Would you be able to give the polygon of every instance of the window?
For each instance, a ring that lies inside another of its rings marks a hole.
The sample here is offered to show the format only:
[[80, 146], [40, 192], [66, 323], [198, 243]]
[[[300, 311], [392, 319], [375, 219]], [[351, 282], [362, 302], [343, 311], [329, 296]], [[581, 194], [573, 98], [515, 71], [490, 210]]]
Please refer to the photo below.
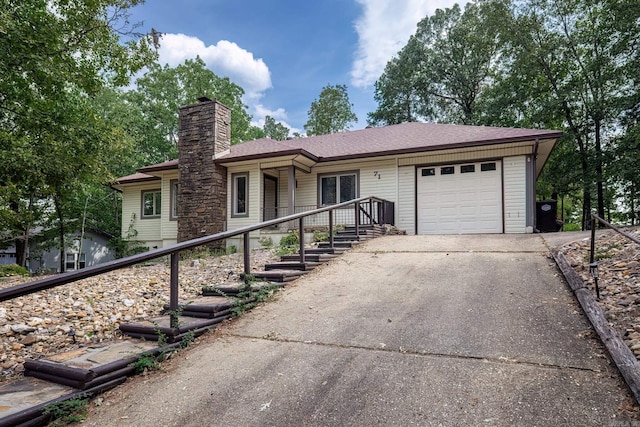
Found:
[[322, 206], [345, 202], [354, 199], [358, 197], [358, 190], [357, 186], [358, 176], [357, 172], [347, 172], [339, 174], [323, 175], [319, 176], [319, 204]]
[[156, 218], [160, 216], [161, 212], [161, 190], [151, 190], [149, 191], [142, 191], [142, 218]]
[[66, 254], [65, 267], [65, 271], [72, 270], [76, 269], [75, 268], [75, 258], [76, 254]]
[[170, 220], [177, 220], [178, 216], [178, 203], [179, 181], [177, 180], [170, 180], [170, 196], [171, 194], [170, 202], [171, 206], [170, 207]]
[[232, 212], [232, 216], [248, 216], [248, 189], [249, 173], [239, 173], [237, 174], [232, 174]]
[[451, 166], [447, 167], [442, 167], [441, 170], [441, 175], [445, 175], [454, 174], [455, 170], [455, 167]]
[[76, 262], [78, 262], [78, 268], [81, 269], [86, 267], [86, 253], [81, 253], [78, 261], [78, 254], [72, 253], [67, 253], [65, 256], [65, 271], [76, 270]]
[[463, 165], [462, 164], [460, 173], [471, 173], [475, 172], [475, 165], [473, 164], [469, 165]]
[[435, 176], [435, 168], [425, 168], [427, 169], [422, 169], [422, 173], [421, 171], [422, 176]]
[[496, 169], [496, 163], [494, 162], [490, 163], [485, 163], [481, 164], [481, 171], [495, 171]]

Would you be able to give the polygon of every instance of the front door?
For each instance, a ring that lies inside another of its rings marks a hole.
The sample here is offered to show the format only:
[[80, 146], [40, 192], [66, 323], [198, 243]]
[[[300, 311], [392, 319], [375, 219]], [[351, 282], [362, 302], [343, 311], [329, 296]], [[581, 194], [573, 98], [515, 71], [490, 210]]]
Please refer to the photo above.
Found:
[[265, 221], [277, 218], [278, 216], [277, 207], [278, 209], [278, 182], [277, 178], [268, 175], [264, 175], [264, 182], [263, 186], [264, 188], [263, 211], [263, 221]]

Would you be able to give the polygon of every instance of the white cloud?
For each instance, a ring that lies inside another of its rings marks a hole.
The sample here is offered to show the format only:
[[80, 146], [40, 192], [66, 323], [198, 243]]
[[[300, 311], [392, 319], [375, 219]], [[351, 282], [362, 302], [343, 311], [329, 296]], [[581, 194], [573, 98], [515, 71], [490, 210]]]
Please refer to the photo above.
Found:
[[164, 34], [161, 40], [161, 46], [159, 50], [159, 63], [176, 66], [182, 63], [187, 59], [193, 59], [199, 55], [210, 69], [220, 76], [229, 78], [244, 89], [248, 99], [259, 99], [264, 91], [272, 87], [271, 76], [269, 68], [261, 58], [256, 59], [252, 53], [229, 41], [221, 40], [214, 45], [207, 46], [199, 38], [180, 34]]
[[[363, 14], [355, 21], [355, 27], [359, 38], [358, 45], [351, 71], [351, 84], [356, 87], [366, 88], [372, 85], [381, 75], [387, 62], [405, 45], [411, 35], [415, 32], [417, 23], [426, 16], [432, 14], [436, 9], [450, 7], [457, 2], [453, 0], [356, 0], [363, 8]], [[457, 1], [462, 6], [467, 1]]]
[[276, 121], [285, 120], [287, 119], [287, 113], [283, 108], [279, 108], [275, 110], [270, 110], [258, 102], [254, 107], [254, 115], [261, 118], [264, 123], [264, 117], [270, 116], [276, 120]]
[[265, 122], [265, 117], [270, 116], [275, 119], [276, 122], [281, 124], [285, 126], [290, 129], [289, 135], [292, 136], [294, 132], [303, 133], [302, 130], [294, 127], [287, 122], [287, 113], [283, 108], [279, 108], [275, 110], [271, 110], [265, 107], [259, 103], [253, 105], [253, 111], [252, 113], [253, 119], [250, 124], [263, 129]]

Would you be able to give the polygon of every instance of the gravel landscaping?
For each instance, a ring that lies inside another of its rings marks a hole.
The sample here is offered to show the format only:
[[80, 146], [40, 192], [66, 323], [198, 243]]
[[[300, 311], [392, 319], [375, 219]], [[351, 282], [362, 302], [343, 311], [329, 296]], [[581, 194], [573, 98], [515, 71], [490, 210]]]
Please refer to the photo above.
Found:
[[[157, 316], [169, 299], [169, 280], [170, 272], [167, 260], [163, 260], [120, 270], [0, 303], [0, 367], [2, 371], [2, 380], [7, 380], [22, 372], [22, 364], [26, 358], [39, 358], [78, 348], [84, 345], [120, 339], [122, 335], [118, 329], [121, 323]], [[179, 271], [180, 299], [187, 300], [200, 294], [203, 285], [217, 285], [239, 280], [239, 275], [243, 270], [243, 258], [242, 253], [185, 260], [180, 262]], [[267, 263], [279, 259], [271, 249], [252, 250], [252, 270], [260, 270]], [[0, 278], [0, 289], [31, 281], [35, 278]], [[76, 337], [69, 335], [72, 330]]]
[[[598, 263], [600, 298], [598, 302], [609, 324], [614, 327], [633, 352], [637, 359], [640, 359], [640, 245], [611, 230], [597, 234], [595, 248], [596, 254], [595, 258]], [[560, 250], [583, 281], [586, 287], [592, 291], [595, 299], [596, 293], [593, 279], [589, 270], [590, 238], [586, 238], [563, 246]], [[640, 239], [640, 227], [628, 227], [623, 231]]]

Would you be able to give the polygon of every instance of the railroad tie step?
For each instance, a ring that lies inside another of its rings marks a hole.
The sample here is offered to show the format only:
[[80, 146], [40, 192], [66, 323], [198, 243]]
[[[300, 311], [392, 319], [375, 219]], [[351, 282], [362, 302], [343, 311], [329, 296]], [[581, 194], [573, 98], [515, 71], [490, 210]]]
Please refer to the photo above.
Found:
[[[327, 262], [337, 257], [337, 254], [325, 253], [308, 253], [308, 248], [305, 251], [305, 261], [307, 262], [322, 263]], [[300, 262], [300, 254], [293, 254], [291, 255], [284, 255], [281, 257], [281, 261], [286, 262]]]
[[274, 282], [287, 282], [292, 281], [303, 275], [309, 271], [295, 270], [272, 270], [268, 271], [255, 272], [251, 274], [258, 279], [262, 279]]
[[279, 262], [266, 264], [264, 268], [266, 271], [281, 270], [308, 271], [312, 270], [320, 264], [319, 262], [304, 262], [285, 261]]

